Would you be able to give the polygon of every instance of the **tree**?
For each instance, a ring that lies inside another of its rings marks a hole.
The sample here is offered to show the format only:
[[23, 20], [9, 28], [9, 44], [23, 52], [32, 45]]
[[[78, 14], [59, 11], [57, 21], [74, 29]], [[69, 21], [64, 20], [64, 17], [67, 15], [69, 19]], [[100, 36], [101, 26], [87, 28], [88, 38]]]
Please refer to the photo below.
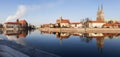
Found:
[[89, 23], [91, 23], [91, 20], [88, 18], [86, 18], [82, 20], [83, 27], [85, 28], [89, 28]]
[[113, 20], [108, 21], [109, 24], [112, 24], [113, 22]]

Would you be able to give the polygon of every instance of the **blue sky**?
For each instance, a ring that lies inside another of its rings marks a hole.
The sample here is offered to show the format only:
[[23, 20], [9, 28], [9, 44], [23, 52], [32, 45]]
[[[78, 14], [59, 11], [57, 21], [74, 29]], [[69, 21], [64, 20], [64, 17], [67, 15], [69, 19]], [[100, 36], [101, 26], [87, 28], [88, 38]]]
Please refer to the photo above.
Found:
[[93, 20], [97, 19], [96, 18], [96, 14], [98, 7], [98, 5], [102, 3], [104, 7], [105, 19], [118, 19], [119, 21], [120, 17], [120, 10], [119, 12], [120, 8], [120, 0], [0, 0], [0, 21], [1, 23], [5, 21], [7, 17], [11, 15], [15, 15], [17, 10], [20, 5], [24, 5], [26, 7], [26, 11], [24, 15], [19, 18], [22, 19], [26, 19], [29, 23], [33, 24], [38, 25], [46, 23], [55, 23], [56, 19], [60, 16], [61, 16], [66, 19], [69, 19], [70, 21], [77, 22], [84, 18], [88, 17], [92, 19]]

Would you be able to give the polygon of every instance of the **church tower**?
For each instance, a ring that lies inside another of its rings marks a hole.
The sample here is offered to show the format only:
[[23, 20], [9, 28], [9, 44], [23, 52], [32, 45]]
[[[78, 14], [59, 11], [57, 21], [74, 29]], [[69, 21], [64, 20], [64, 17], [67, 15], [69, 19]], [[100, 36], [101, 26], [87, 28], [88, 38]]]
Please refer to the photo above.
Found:
[[96, 21], [104, 21], [104, 16], [103, 5], [100, 6], [102, 7], [98, 6], [97, 16], [96, 20], [97, 19]]

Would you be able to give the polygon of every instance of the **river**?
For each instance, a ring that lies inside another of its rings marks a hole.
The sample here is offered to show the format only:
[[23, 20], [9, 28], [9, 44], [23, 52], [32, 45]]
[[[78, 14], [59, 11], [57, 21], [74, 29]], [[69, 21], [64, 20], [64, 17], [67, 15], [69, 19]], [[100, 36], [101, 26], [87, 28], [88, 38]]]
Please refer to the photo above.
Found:
[[0, 38], [6, 39], [7, 40], [17, 42], [15, 43], [20, 44], [24, 46], [31, 46], [35, 48], [42, 49], [40, 50], [46, 51], [52, 53], [53, 53], [62, 57], [120, 57], [120, 33], [79, 33], [75, 32], [77, 33], [60, 32], [51, 32], [45, 31], [33, 30], [29, 31], [27, 30], [25, 31], [0, 31]]

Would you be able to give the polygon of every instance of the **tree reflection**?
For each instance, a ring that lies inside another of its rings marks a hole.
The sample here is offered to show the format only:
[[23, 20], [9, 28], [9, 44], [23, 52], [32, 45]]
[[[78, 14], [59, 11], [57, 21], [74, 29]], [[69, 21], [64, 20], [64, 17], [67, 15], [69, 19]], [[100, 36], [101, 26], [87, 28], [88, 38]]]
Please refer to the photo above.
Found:
[[82, 37], [84, 38], [80, 38], [82, 42], [90, 43], [92, 40], [92, 38]]

